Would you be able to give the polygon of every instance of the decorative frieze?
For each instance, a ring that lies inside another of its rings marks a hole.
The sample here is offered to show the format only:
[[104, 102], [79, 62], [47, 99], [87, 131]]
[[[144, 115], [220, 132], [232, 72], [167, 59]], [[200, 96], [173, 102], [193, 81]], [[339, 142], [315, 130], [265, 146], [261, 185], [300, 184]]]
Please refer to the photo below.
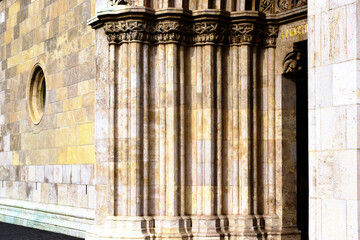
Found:
[[237, 44], [241, 45], [246, 44], [260, 44], [261, 42], [267, 47], [276, 47], [276, 39], [278, 36], [278, 26], [268, 26], [265, 30], [253, 23], [236, 23], [232, 24], [227, 28], [225, 24], [221, 22], [196, 22], [192, 24], [190, 23], [170, 20], [168, 21], [150, 22], [138, 21], [108, 22], [104, 24], [104, 30], [110, 44], [135, 41], [158, 43], [176, 42], [180, 43], [191, 44]]

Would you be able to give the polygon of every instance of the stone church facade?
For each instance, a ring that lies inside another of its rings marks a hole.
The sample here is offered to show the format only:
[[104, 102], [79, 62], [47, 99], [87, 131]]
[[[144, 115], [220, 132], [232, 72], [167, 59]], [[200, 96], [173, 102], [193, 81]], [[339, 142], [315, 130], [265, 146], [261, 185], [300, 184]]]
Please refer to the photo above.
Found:
[[0, 221], [58, 232], [88, 239], [359, 239], [359, 196], [358, 183], [359, 113], [358, 58], [360, 54], [359, 0], [86, 0], [1, 0], [0, 8]]

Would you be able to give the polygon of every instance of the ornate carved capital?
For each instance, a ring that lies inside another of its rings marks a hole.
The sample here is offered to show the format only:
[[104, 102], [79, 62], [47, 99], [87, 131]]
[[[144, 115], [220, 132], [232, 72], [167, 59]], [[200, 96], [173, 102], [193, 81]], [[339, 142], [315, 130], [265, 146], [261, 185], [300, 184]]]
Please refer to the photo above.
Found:
[[120, 31], [119, 27], [116, 23], [110, 22], [111, 23], [107, 23], [104, 25], [104, 29], [106, 36], [107, 34], [107, 38], [109, 42], [110, 43], [114, 43], [119, 42], [119, 37]]
[[156, 41], [160, 43], [167, 42], [187, 42], [190, 34], [190, 28], [187, 24], [181, 23], [177, 21], [161, 21], [156, 24], [155, 29], [155, 33], [154, 37]]
[[255, 39], [255, 25], [251, 23], [237, 23], [239, 24], [235, 24], [231, 25], [230, 33], [229, 38], [229, 42], [232, 44], [252, 44]]
[[225, 36], [226, 30], [225, 25], [219, 22], [195, 22], [193, 26], [193, 31], [194, 35], [193, 40], [195, 44], [214, 43], [218, 43], [223, 41]]
[[276, 40], [278, 36], [279, 30], [278, 26], [267, 26], [265, 29], [264, 33], [265, 35], [265, 46], [268, 47], [276, 47]]
[[142, 21], [125, 21], [127, 22], [113, 23], [106, 23], [104, 26], [105, 33], [108, 37], [109, 44], [110, 43], [118, 43], [132, 41], [152, 41], [153, 29], [152, 25]]

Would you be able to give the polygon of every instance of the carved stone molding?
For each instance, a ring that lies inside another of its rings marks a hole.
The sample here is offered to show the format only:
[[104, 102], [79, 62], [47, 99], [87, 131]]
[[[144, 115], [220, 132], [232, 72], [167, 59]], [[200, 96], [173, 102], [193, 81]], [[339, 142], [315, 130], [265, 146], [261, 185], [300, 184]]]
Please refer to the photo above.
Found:
[[229, 40], [230, 44], [250, 44], [254, 42], [255, 39], [256, 41], [255, 34], [255, 25], [251, 23], [238, 23], [240, 24], [235, 24], [231, 25], [230, 33], [229, 36]]
[[224, 24], [217, 22], [195, 22], [193, 26], [193, 35], [194, 33], [193, 41], [195, 44], [210, 43], [218, 43], [223, 42], [224, 38], [225, 38], [226, 28]]
[[264, 33], [265, 47], [276, 47], [276, 40], [278, 36], [279, 30], [278, 26], [267, 26], [265, 29]]

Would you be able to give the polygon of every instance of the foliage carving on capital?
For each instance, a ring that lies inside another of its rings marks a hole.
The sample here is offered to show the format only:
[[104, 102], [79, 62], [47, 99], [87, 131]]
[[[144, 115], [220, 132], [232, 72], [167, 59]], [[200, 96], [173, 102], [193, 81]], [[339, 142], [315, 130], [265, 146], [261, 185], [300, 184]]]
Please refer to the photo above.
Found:
[[107, 23], [104, 25], [104, 29], [106, 36], [107, 34], [107, 39], [109, 42], [110, 43], [114, 43], [119, 42], [119, 37], [120, 31], [119, 27], [116, 23], [110, 22], [111, 23]]
[[194, 43], [198, 44], [205, 43], [216, 43], [221, 42], [223, 41], [225, 36], [226, 30], [225, 26], [221, 23], [215, 22], [198, 22], [193, 25], [193, 31], [194, 35], [193, 39]]
[[278, 26], [267, 26], [265, 30], [265, 46], [268, 47], [276, 47], [276, 40], [278, 36], [279, 30]]
[[161, 21], [156, 24], [155, 29], [155, 35], [154, 37], [157, 42], [186, 42], [188, 38], [189, 34], [189, 27], [187, 24], [181, 23], [177, 21]]
[[109, 43], [115, 43], [133, 41], [151, 41], [152, 39], [153, 28], [152, 25], [142, 21], [125, 21], [127, 22], [113, 23], [106, 23], [104, 26], [105, 34], [107, 35]]
[[240, 24], [235, 24], [231, 25], [230, 33], [229, 38], [229, 42], [232, 44], [249, 44], [253, 42], [255, 38], [255, 25], [251, 23], [238, 23]]

